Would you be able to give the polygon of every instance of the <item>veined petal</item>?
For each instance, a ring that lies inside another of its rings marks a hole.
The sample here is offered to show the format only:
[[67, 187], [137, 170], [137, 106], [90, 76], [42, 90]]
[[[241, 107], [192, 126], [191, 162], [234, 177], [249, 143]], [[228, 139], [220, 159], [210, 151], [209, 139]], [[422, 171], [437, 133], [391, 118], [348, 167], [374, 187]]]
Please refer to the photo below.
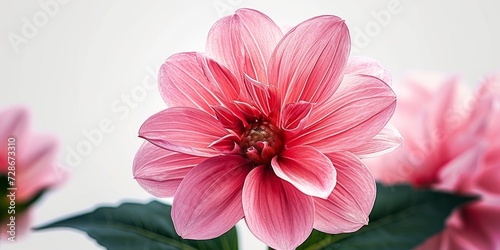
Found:
[[350, 57], [345, 68], [345, 74], [360, 75], [369, 75], [380, 79], [389, 85], [393, 84], [392, 83], [392, 77], [389, 71], [382, 67], [378, 61], [369, 58], [358, 56]]
[[207, 159], [207, 158], [180, 153], [165, 149], [145, 141], [136, 154], [133, 165], [133, 175], [137, 182], [147, 191], [151, 194], [158, 197], [173, 197], [180, 183], [191, 169], [203, 161]]
[[203, 65], [204, 73], [208, 79], [210, 83], [214, 84], [219, 88], [217, 94], [220, 94], [226, 102], [230, 102], [239, 98], [241, 94], [241, 91], [239, 83], [237, 79], [230, 70], [225, 67], [217, 62], [207, 57], [198, 54], [198, 59], [199, 63]]
[[233, 103], [235, 108], [237, 109], [240, 114], [240, 115], [246, 123], [245, 126], [250, 123], [251, 123], [260, 118], [261, 118], [261, 112], [256, 108], [250, 104], [245, 102], [235, 101]]
[[159, 78], [159, 84], [160, 92], [165, 102], [171, 107], [190, 107], [197, 108], [213, 115], [212, 105], [221, 105], [223, 100], [230, 101], [237, 99], [239, 92], [239, 86], [237, 81], [228, 70], [214, 61], [198, 53], [191, 52], [189, 53], [182, 53], [176, 54], [167, 59], [160, 69]]
[[232, 153], [239, 152], [240, 148], [239, 146], [240, 138], [233, 134], [227, 134], [227, 135], [215, 141], [208, 146], [211, 148], [213, 148], [218, 151], [222, 154], [228, 154]]
[[264, 166], [260, 166], [253, 169], [247, 176], [243, 190], [243, 206], [246, 223], [253, 234], [259, 239], [271, 247], [277, 249], [294, 249], [307, 239], [312, 230], [314, 218], [314, 209], [313, 202], [311, 197], [301, 192], [289, 183], [277, 177], [271, 170]]
[[174, 151], [199, 156], [212, 156], [219, 155], [218, 151], [208, 147], [215, 141], [229, 134], [214, 117], [207, 113], [193, 108], [181, 107], [166, 109], [150, 117], [141, 127], [139, 132], [139, 136], [160, 147]]
[[402, 136], [396, 128], [390, 124], [387, 124], [380, 132], [367, 142], [354, 148], [349, 150], [351, 152], [361, 158], [376, 157], [390, 152], [394, 150], [403, 144], [404, 140]]
[[322, 198], [327, 198], [335, 187], [336, 181], [336, 171], [331, 161], [323, 154], [314, 148], [306, 146], [298, 146], [286, 149], [277, 156], [272, 159], [272, 167], [277, 176], [284, 180], [289, 182], [305, 194]]
[[345, 75], [343, 82], [344, 86], [342, 86], [331, 100], [313, 111], [309, 120], [310, 124], [299, 134], [288, 142], [290, 146], [299, 145], [309, 145], [314, 147], [324, 153], [352, 149], [368, 141], [378, 134], [387, 123], [395, 110], [396, 102], [396, 96], [390, 87], [380, 79], [374, 77], [363, 75]]
[[267, 82], [267, 64], [274, 48], [282, 36], [282, 32], [274, 22], [268, 17], [262, 13], [251, 9], [239, 9], [234, 15], [225, 17], [219, 20], [211, 29], [209, 33], [206, 46], [206, 50], [208, 55], [229, 68], [243, 84], [245, 74], [261, 82]]
[[329, 199], [314, 198], [315, 208], [315, 218], [314, 229], [331, 234], [346, 233], [355, 231], [368, 223], [368, 217], [373, 207], [375, 199], [376, 191], [375, 181], [369, 170], [365, 166], [357, 157], [352, 154], [347, 152], [341, 153], [333, 153], [327, 154], [337, 170], [337, 184], [335, 188], [328, 198]]
[[301, 101], [297, 103], [292, 103], [288, 104], [284, 107], [282, 116], [281, 117], [282, 124], [281, 126], [284, 130], [288, 137], [292, 136], [296, 134], [302, 130], [305, 126], [307, 122], [313, 108], [313, 104], [307, 102]]
[[219, 106], [213, 106], [212, 108], [216, 114], [217, 120], [221, 123], [224, 128], [230, 129], [236, 132], [237, 133], [241, 133], [244, 127], [242, 120], [238, 117], [230, 110], [227, 108], [223, 106], [217, 105]]
[[238, 155], [226, 155], [211, 158], [199, 164], [191, 170], [181, 183], [175, 195], [172, 210], [172, 217], [176, 231], [182, 238], [189, 239], [209, 239], [217, 237], [228, 231], [232, 227], [244, 216], [242, 205], [242, 191], [245, 179], [252, 167], [248, 160]]
[[350, 41], [349, 32], [343, 20], [335, 16], [320, 16], [305, 21], [295, 27], [286, 34], [277, 46], [271, 57], [268, 73], [270, 84], [277, 84], [279, 92], [282, 96], [281, 100], [283, 105], [303, 101], [320, 104], [327, 100], [336, 90], [342, 80], [342, 76], [350, 51]]
[[271, 112], [275, 111], [278, 106], [279, 102], [275, 86], [262, 83], [252, 78], [245, 74], [245, 85], [247, 93], [250, 99], [254, 104], [264, 115], [268, 116]]

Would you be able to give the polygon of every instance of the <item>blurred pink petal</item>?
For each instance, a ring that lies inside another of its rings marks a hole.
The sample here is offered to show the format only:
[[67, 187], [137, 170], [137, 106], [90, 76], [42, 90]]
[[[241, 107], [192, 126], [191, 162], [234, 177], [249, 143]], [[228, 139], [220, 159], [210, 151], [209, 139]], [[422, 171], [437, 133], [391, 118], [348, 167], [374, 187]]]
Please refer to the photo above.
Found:
[[394, 150], [403, 144], [404, 140], [402, 136], [396, 128], [390, 124], [387, 124], [380, 132], [371, 139], [365, 143], [359, 146], [349, 150], [351, 152], [362, 158], [373, 157], [379, 156], [385, 154]]
[[[302, 243], [313, 229], [315, 216], [322, 216], [316, 224], [326, 231], [351, 232], [366, 224], [375, 196], [373, 180], [356, 156], [348, 151], [363, 155], [377, 155], [394, 149], [403, 141], [395, 128], [385, 127], [394, 110], [396, 98], [390, 87], [390, 74], [375, 61], [355, 58], [348, 62], [350, 47], [349, 32], [343, 20], [334, 16], [319, 16], [305, 21], [293, 28], [283, 37], [279, 29], [270, 18], [255, 10], [241, 9], [234, 15], [222, 18], [210, 30], [206, 47], [208, 57], [195, 53], [183, 53], [171, 56], [162, 67], [159, 84], [162, 95], [171, 107], [150, 117], [140, 129], [139, 135], [163, 150], [150, 145], [142, 147], [137, 154], [134, 174], [142, 186], [154, 195], [167, 196], [175, 192], [173, 218], [177, 231], [182, 237], [200, 239], [215, 237], [225, 232], [243, 216], [254, 235], [268, 245], [277, 249], [293, 249]], [[315, 212], [313, 197], [329, 198], [321, 203], [323, 213]], [[344, 176], [337, 178], [336, 163], [341, 165]], [[238, 206], [243, 206], [243, 214], [239, 213]], [[199, 158], [210, 158], [198, 164]], [[337, 181], [342, 181], [342, 187], [336, 187]]]
[[[471, 189], [472, 181], [474, 179], [473, 175], [477, 174], [477, 170], [480, 166], [481, 156], [486, 148], [482, 143], [462, 153], [445, 164], [441, 170], [439, 171], [438, 176], [434, 185], [434, 189], [440, 189], [446, 191], [455, 190], [453, 191], [467, 193], [467, 191]], [[466, 174], [463, 173], [470, 173]]]
[[327, 199], [314, 198], [315, 206], [315, 221], [314, 228], [327, 233], [334, 234], [353, 232], [368, 224], [368, 216], [374, 203], [376, 190], [375, 181], [371, 173], [357, 157], [350, 153], [347, 152], [343, 153], [331, 153], [327, 155], [334, 165], [337, 171], [337, 185]]
[[191, 169], [208, 158], [199, 157], [172, 151], [162, 148], [145, 141], [135, 156], [133, 167], [133, 171], [134, 177], [143, 188], [150, 193], [158, 197], [173, 197], [180, 183]]
[[350, 41], [349, 32], [343, 20], [335, 16], [318, 16], [305, 21], [289, 31], [283, 38], [277, 46], [270, 60], [268, 72], [270, 84], [277, 84], [283, 105], [300, 101], [324, 103], [335, 91], [341, 82], [344, 68], [346, 64], [350, 50]]
[[[19, 107], [11, 108], [0, 110], [0, 141], [0, 175], [5, 183], [1, 183], [2, 188], [13, 187], [18, 189], [15, 190], [16, 212], [16, 241], [24, 234], [29, 231], [31, 213], [36, 203], [30, 205], [26, 207], [22, 207], [32, 201], [42, 192], [54, 188], [62, 183], [66, 178], [67, 173], [62, 165], [57, 162], [57, 156], [59, 141], [54, 137], [49, 135], [34, 133], [30, 130], [29, 122], [30, 122], [28, 109]], [[11, 221], [5, 221], [2, 217], [0, 238], [5, 241], [8, 237], [6, 224]], [[8, 208], [3, 206], [8, 204], [8, 197], [3, 197], [0, 200], [0, 209], [6, 213]], [[13, 177], [15, 186], [11, 186], [7, 181], [7, 176]], [[9, 162], [14, 162], [15, 172], [12, 172]]]
[[429, 239], [418, 247], [417, 250], [438, 249], [469, 250], [470, 249], [495, 249], [500, 243], [497, 230], [491, 230], [497, 228], [500, 219], [498, 216], [498, 209], [494, 210], [481, 208], [481, 206], [476, 205], [474, 206], [470, 205], [460, 209], [462, 212], [455, 212], [449, 217], [446, 223], [446, 229], [441, 233]]
[[314, 218], [314, 205], [311, 197], [304, 194], [287, 182], [280, 179], [270, 170], [264, 166], [260, 166], [253, 169], [247, 177], [243, 191], [243, 208], [245, 212], [245, 219], [249, 228], [255, 236], [270, 246], [277, 249], [294, 249], [298, 246], [308, 237], [312, 230]]
[[[475, 176], [475, 179], [480, 180], [473, 183], [471, 188], [474, 193], [478, 193], [482, 195], [483, 199], [483, 204], [486, 206], [491, 206], [491, 210], [495, 210], [500, 214], [500, 206], [497, 204], [500, 204], [500, 176], [498, 173], [498, 166], [492, 165], [488, 165], [490, 166], [485, 166], [485, 169]], [[500, 152], [499, 150], [494, 152]], [[498, 160], [494, 162], [500, 162]]]
[[242, 193], [244, 181], [251, 169], [251, 165], [249, 161], [240, 156], [234, 155], [209, 158], [192, 169], [181, 183], [174, 197], [175, 201], [172, 208], [172, 217], [176, 231], [180, 236], [186, 239], [208, 239], [220, 236], [234, 226], [244, 215], [242, 205]]
[[[18, 107], [12, 107], [14, 108], [0, 110], [0, 117], [2, 117], [0, 124], [0, 137], [2, 141], [6, 141], [11, 136], [15, 136], [21, 138], [23, 138], [28, 131], [29, 127], [29, 115], [28, 111], [24, 108]], [[2, 162], [2, 166], [7, 166], [6, 162]], [[6, 153], [0, 156], [1, 157], [5, 157]], [[4, 147], [7, 145], [2, 145], [0, 146]]]
[[[16, 180], [20, 183], [28, 183], [30, 184], [18, 189], [16, 199], [22, 201], [27, 201], [36, 195], [42, 190], [58, 183], [65, 179], [65, 173], [62, 166], [57, 163], [57, 154], [59, 150], [58, 141], [54, 136], [35, 134], [30, 134], [29, 137], [30, 142], [26, 141], [26, 139], [22, 139], [23, 144], [25, 144], [23, 153], [20, 149], [17, 150], [18, 154], [16, 172], [22, 173], [17, 176]], [[31, 141], [36, 142], [38, 143], [31, 143]]]
[[376, 178], [387, 183], [408, 182], [418, 187], [429, 188], [466, 195], [479, 196], [478, 200], [457, 209], [447, 219], [446, 227], [442, 233], [431, 238], [417, 249], [500, 249], [500, 230], [498, 226], [500, 215], [500, 158], [498, 154], [500, 148], [498, 128], [500, 124], [500, 79], [494, 75], [488, 77], [473, 96], [467, 97], [461, 94], [462, 87], [460, 78], [453, 76], [441, 76], [434, 74], [421, 74], [403, 81], [406, 87], [401, 91], [406, 94], [398, 95], [400, 101], [392, 122], [397, 125], [405, 139], [405, 146], [378, 159], [366, 161]]

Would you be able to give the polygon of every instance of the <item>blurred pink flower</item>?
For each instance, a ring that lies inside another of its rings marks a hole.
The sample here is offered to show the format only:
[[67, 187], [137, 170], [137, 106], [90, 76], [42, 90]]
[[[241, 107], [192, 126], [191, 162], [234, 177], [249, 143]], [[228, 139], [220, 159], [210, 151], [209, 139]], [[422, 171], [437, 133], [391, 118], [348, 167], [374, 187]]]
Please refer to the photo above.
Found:
[[307, 238], [313, 228], [332, 234], [356, 231], [366, 224], [375, 199], [375, 183], [373, 177], [358, 157], [395, 149], [402, 140], [395, 128], [385, 127], [395, 108], [396, 98], [388, 84], [391, 80], [390, 75], [374, 61], [361, 58], [348, 59], [350, 48], [350, 37], [344, 21], [335, 16], [318, 16], [303, 22], [284, 35], [270, 18], [255, 10], [241, 9], [234, 15], [222, 18], [209, 31], [206, 55], [194, 52], [176, 54], [167, 59], [160, 70], [159, 83], [162, 96], [170, 108], [153, 115], [142, 126], [138, 134], [150, 142], [145, 142], [136, 155], [133, 171], [138, 183], [152, 194], [161, 197], [174, 197], [172, 216], [177, 233], [184, 238], [205, 239], [217, 237], [227, 231], [243, 218], [254, 235], [272, 248], [285, 249], [295, 248]]
[[422, 245], [418, 249], [500, 249], [500, 243], [500, 163], [500, 134], [498, 130], [500, 123], [500, 74], [488, 77], [472, 97], [467, 97], [461, 93], [460, 78], [453, 76], [417, 73], [407, 79], [402, 87], [404, 91], [398, 95], [398, 107], [392, 121], [400, 130], [405, 139], [405, 145], [393, 152], [377, 159], [366, 161], [376, 178], [386, 183], [410, 182], [417, 187], [437, 189], [467, 195], [478, 195], [479, 200], [454, 211], [447, 220], [445, 230]]
[[27, 109], [15, 107], [0, 111], [0, 175], [2, 188], [2, 192], [6, 192], [6, 195], [0, 198], [1, 211], [1, 238], [6, 239], [12, 236], [9, 232], [11, 228], [8, 224], [12, 224], [10, 217], [15, 216], [15, 239], [27, 231], [29, 226], [30, 211], [34, 201], [46, 190], [53, 187], [58, 184], [64, 179], [65, 173], [57, 164], [56, 161], [58, 142], [54, 137], [42, 134], [32, 133], [29, 128], [29, 115]]

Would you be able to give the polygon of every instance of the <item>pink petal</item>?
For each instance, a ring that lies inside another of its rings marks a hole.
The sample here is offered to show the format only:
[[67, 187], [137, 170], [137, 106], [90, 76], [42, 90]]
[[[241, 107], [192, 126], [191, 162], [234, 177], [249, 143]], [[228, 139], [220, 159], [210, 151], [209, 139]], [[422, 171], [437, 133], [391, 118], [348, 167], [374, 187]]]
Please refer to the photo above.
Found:
[[243, 121], [242, 123], [241, 119], [236, 116], [235, 116], [233, 112], [227, 108], [223, 106], [213, 106], [212, 108], [216, 114], [217, 120], [221, 123], [224, 128], [230, 129], [234, 131], [239, 134], [244, 128]]
[[[451, 89], [444, 89], [445, 82], [458, 81], [458, 78], [454, 76], [452, 77], [441, 73], [429, 72], [416, 72], [407, 76], [403, 81], [404, 87], [400, 88], [398, 92], [398, 103], [396, 112], [394, 116], [399, 119], [393, 119], [394, 125], [398, 128], [404, 137], [407, 143], [415, 143], [418, 148], [420, 142], [427, 139], [434, 140], [437, 138], [429, 138], [429, 135], [434, 136], [443, 136], [443, 134], [433, 134], [436, 132], [442, 133], [442, 131], [435, 131], [435, 126], [428, 122], [431, 113], [437, 106], [436, 102], [447, 99], [448, 101], [453, 93], [444, 91], [448, 91]], [[453, 121], [454, 125], [460, 124], [461, 118], [457, 119], [457, 116], [462, 117], [455, 110], [455, 105], [451, 104], [450, 107], [454, 107], [451, 111], [453, 113], [443, 110], [447, 113], [442, 113], [449, 121]]]
[[289, 182], [302, 192], [308, 195], [324, 198], [328, 197], [334, 188], [336, 183], [336, 171], [333, 164], [327, 157], [317, 150], [311, 147], [305, 146], [298, 146], [286, 149], [277, 156], [272, 159], [272, 167], [277, 176], [284, 180]]
[[[500, 247], [500, 238], [498, 237], [500, 233], [498, 226], [500, 223], [500, 209], [498, 205], [498, 192], [496, 203], [489, 204], [481, 203], [471, 204], [463, 208], [462, 214], [466, 214], [467, 215], [460, 218], [466, 217], [464, 222], [466, 226], [462, 227], [463, 231], [461, 232], [454, 233], [455, 238], [466, 238], [482, 249], [492, 249]], [[498, 172], [496, 172], [495, 176], [498, 176]], [[467, 238], [462, 236], [467, 235]]]
[[234, 101], [233, 103], [235, 107], [241, 115], [241, 116], [245, 122], [246, 120], [246, 125], [253, 122], [261, 117], [261, 112], [256, 108], [250, 104], [246, 102]]
[[436, 136], [442, 136], [446, 134], [448, 129], [456, 125], [450, 123], [450, 114], [454, 114], [456, 112], [454, 104], [457, 97], [457, 90], [459, 82], [458, 77], [454, 77], [449, 79], [443, 84], [441, 86], [437, 92], [439, 95], [432, 99], [429, 105], [431, 108], [427, 109], [426, 125], [428, 133], [427, 138], [436, 139]]
[[177, 107], [164, 110], [150, 117], [141, 127], [139, 131], [139, 136], [147, 140], [156, 145], [169, 150], [199, 156], [212, 156], [220, 154], [217, 151], [209, 147], [213, 142], [229, 134], [214, 117], [202, 111], [192, 108], [187, 108]]
[[262, 13], [251, 9], [239, 9], [234, 15], [222, 18], [212, 27], [209, 33], [206, 46], [206, 50], [208, 55], [229, 68], [243, 84], [245, 74], [258, 81], [263, 82], [267, 82], [267, 64], [274, 48], [282, 36], [281, 30], [277, 26], [271, 19]]
[[269, 83], [273, 84], [277, 83], [279, 91], [282, 95], [283, 104], [294, 103], [302, 100], [307, 102], [316, 103], [321, 103], [325, 101], [335, 92], [341, 81], [344, 68], [347, 62], [350, 50], [350, 39], [348, 30], [343, 20], [335, 16], [320, 16], [305, 21], [300, 24], [288, 32], [283, 38], [277, 46], [270, 60], [268, 73], [269, 77]]
[[182, 53], [176, 54], [167, 59], [160, 69], [159, 78], [159, 82], [160, 92], [165, 102], [171, 107], [192, 107], [197, 108], [209, 113], [213, 114], [213, 110], [209, 106], [216, 105], [221, 105], [224, 101], [232, 101], [238, 98], [239, 92], [239, 86], [237, 81], [229, 71], [212, 60], [198, 53], [192, 52], [190, 53]]
[[[491, 131], [496, 131], [497, 124], [494, 120], [496, 116], [500, 117], [500, 113], [495, 114], [495, 101], [492, 99], [486, 98], [488, 99], [475, 103], [472, 111], [468, 115], [464, 122], [458, 126], [454, 126], [458, 129], [451, 130], [449, 125], [445, 127], [440, 132], [443, 134], [437, 134], [441, 136], [436, 138], [436, 136], [430, 138], [437, 142], [442, 141], [444, 136], [449, 136], [451, 141], [448, 150], [450, 155], [456, 155], [461, 154], [472, 146], [487, 138], [493, 142], [497, 133], [488, 134], [488, 130], [489, 125], [493, 125], [495, 129], [489, 129]], [[421, 147], [429, 145], [421, 143]]]
[[446, 228], [436, 237], [431, 238], [417, 248], [415, 248], [420, 250], [431, 249], [461, 249], [465, 250], [472, 249], [497, 249], [500, 243], [500, 240], [498, 236], [498, 223], [500, 223], [497, 206], [496, 204], [494, 209], [478, 206], [478, 203], [467, 205], [454, 212], [448, 218], [446, 222]]
[[243, 190], [243, 206], [246, 223], [253, 234], [259, 239], [269, 246], [276, 249], [294, 249], [307, 239], [312, 230], [314, 218], [314, 208], [312, 198], [304, 194], [287, 182], [282, 180], [275, 175], [272, 170], [265, 166], [260, 166], [253, 169], [247, 176]]
[[276, 87], [272, 85], [268, 85], [257, 81], [246, 75], [245, 76], [245, 84], [246, 90], [250, 99], [254, 104], [264, 115], [269, 116], [271, 112], [275, 111], [279, 103]]
[[[479, 172], [476, 178], [474, 178], [474, 184], [472, 192], [481, 194], [481, 199], [484, 204], [488, 204], [496, 208], [497, 213], [500, 214], [500, 207], [497, 205], [500, 204], [500, 176], [498, 173], [498, 166], [500, 166], [500, 162], [489, 162], [483, 165], [483, 168]], [[500, 152], [499, 150], [494, 152]]]
[[15, 177], [19, 187], [16, 194], [16, 199], [20, 202], [24, 202], [31, 199], [42, 190], [50, 188], [62, 182], [66, 176], [65, 168], [56, 162], [58, 147], [58, 142], [56, 138], [52, 136], [40, 134], [32, 134], [29, 130], [29, 110], [22, 107], [14, 107], [0, 110], [0, 140], [4, 142], [0, 144], [0, 174], [7, 175], [9, 165], [7, 152], [13, 151], [8, 149], [8, 144], [9, 138], [13, 138], [15, 145], [15, 153], [17, 173]]
[[342, 153], [331, 153], [327, 155], [337, 169], [337, 184], [335, 188], [328, 198], [329, 199], [314, 198], [315, 206], [315, 219], [314, 228], [320, 231], [333, 234], [353, 232], [357, 230], [368, 223], [368, 217], [373, 207], [375, 199], [376, 191], [375, 181], [369, 170], [365, 166], [357, 157], [350, 153], [346, 152]]
[[225, 101], [230, 102], [239, 98], [241, 92], [239, 83], [237, 79], [230, 70], [213, 60], [209, 58], [204, 56], [198, 55], [198, 62], [204, 65], [203, 69], [206, 76], [211, 83], [215, 83], [219, 87], [219, 91]]
[[375, 157], [391, 152], [403, 144], [404, 139], [396, 128], [390, 124], [387, 124], [379, 133], [367, 142], [355, 148], [348, 150], [361, 158]]
[[[0, 138], [3, 142], [7, 142], [9, 137], [15, 137], [15, 139], [20, 139], [24, 136], [27, 131], [29, 127], [29, 114], [27, 109], [20, 107], [14, 107], [6, 109], [0, 111], [1, 122], [0, 123]], [[0, 149], [4, 148], [8, 145], [5, 143], [0, 143]], [[3, 162], [2, 162], [1, 167], [9, 165]], [[2, 158], [6, 155], [6, 153], [1, 156]]]
[[222, 137], [219, 139], [210, 144], [208, 147], [212, 148], [218, 151], [222, 154], [237, 153], [239, 153], [240, 149], [239, 145], [240, 141], [240, 138], [233, 134], [227, 134], [226, 136]]
[[133, 165], [133, 174], [138, 183], [148, 192], [157, 197], [173, 197], [180, 183], [191, 169], [208, 158], [199, 157], [172, 151], [162, 148], [145, 141], [136, 154]]
[[443, 166], [440, 166], [440, 170], [433, 186], [435, 189], [462, 193], [469, 191], [471, 183], [476, 175], [479, 167], [481, 158], [483, 156], [485, 149], [485, 145], [481, 144], [478, 144], [454, 158], [447, 163], [443, 163]]
[[446, 249], [450, 249], [446, 247], [446, 242], [445, 244], [446, 239], [444, 239], [443, 235], [445, 234], [441, 232], [425, 240], [424, 243], [421, 244], [416, 247], [415, 246], [415, 250], [433, 250]]
[[281, 118], [282, 122], [281, 126], [284, 130], [288, 138], [296, 134], [302, 130], [305, 126], [307, 122], [313, 108], [313, 104], [307, 102], [301, 101], [300, 102], [287, 104], [284, 108], [283, 113]]
[[496, 96], [498, 99], [500, 96], [500, 72], [496, 72], [496, 73], [489, 75], [481, 82], [481, 86], [479, 88], [477, 92], [476, 98], [477, 100], [475, 101], [479, 101], [484, 100], [492, 96]]
[[343, 81], [343, 85], [335, 94], [330, 101], [313, 112], [309, 120], [312, 123], [306, 127], [298, 136], [290, 140], [289, 145], [310, 145], [316, 148], [322, 152], [330, 152], [348, 150], [359, 146], [367, 142], [380, 132], [387, 123], [394, 111], [396, 104], [396, 96], [389, 86], [379, 79], [374, 77], [363, 75], [346, 75]]
[[209, 239], [217, 237], [231, 229], [244, 215], [242, 207], [242, 191], [246, 175], [250, 172], [252, 166], [249, 161], [238, 155], [228, 155], [211, 158], [199, 164], [191, 170], [181, 183], [175, 195], [172, 210], [172, 217], [176, 231], [180, 236], [186, 239]]
[[25, 201], [30, 199], [44, 189], [50, 188], [62, 182], [66, 177], [67, 172], [64, 169], [64, 167], [56, 162], [59, 149], [59, 142], [55, 137], [48, 135], [36, 135], [30, 134], [22, 140], [17, 142], [17, 172], [19, 173], [17, 177], [18, 185], [23, 188], [18, 189], [16, 198], [20, 201]]
[[372, 59], [358, 56], [350, 57], [345, 68], [345, 74], [360, 75], [367, 75], [375, 77], [380, 79], [389, 85], [393, 84], [392, 83], [392, 77], [389, 71], [382, 67], [379, 62]]

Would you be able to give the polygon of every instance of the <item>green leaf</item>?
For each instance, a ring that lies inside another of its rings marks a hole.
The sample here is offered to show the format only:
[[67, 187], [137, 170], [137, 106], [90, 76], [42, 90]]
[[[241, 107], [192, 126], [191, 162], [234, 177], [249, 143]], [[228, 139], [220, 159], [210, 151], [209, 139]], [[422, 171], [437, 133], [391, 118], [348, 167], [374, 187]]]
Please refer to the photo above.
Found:
[[236, 228], [234, 227], [229, 231], [223, 235], [217, 238], [209, 240], [185, 240], [181, 238], [176, 234], [170, 214], [172, 206], [153, 201], [147, 204], [125, 203], [117, 207], [104, 207], [98, 208], [92, 212], [61, 220], [35, 229], [40, 230], [59, 227], [69, 227], [78, 229], [84, 231], [101, 245], [109, 249], [129, 249], [133, 250], [140, 249], [193, 250], [197, 249], [206, 250], [216, 249], [229, 250], [238, 249], [238, 242]]
[[420, 244], [429, 237], [441, 231], [444, 227], [444, 222], [454, 208], [475, 199], [470, 197], [465, 197], [447, 193], [427, 190], [416, 190], [407, 185], [385, 186], [377, 183], [377, 196], [374, 207], [370, 215], [370, 221], [368, 225], [353, 233], [333, 235], [327, 234], [314, 230], [307, 240], [297, 249], [304, 250], [329, 249], [375, 249], [379, 250], [388, 249], [392, 250], [403, 249], [410, 249]]

